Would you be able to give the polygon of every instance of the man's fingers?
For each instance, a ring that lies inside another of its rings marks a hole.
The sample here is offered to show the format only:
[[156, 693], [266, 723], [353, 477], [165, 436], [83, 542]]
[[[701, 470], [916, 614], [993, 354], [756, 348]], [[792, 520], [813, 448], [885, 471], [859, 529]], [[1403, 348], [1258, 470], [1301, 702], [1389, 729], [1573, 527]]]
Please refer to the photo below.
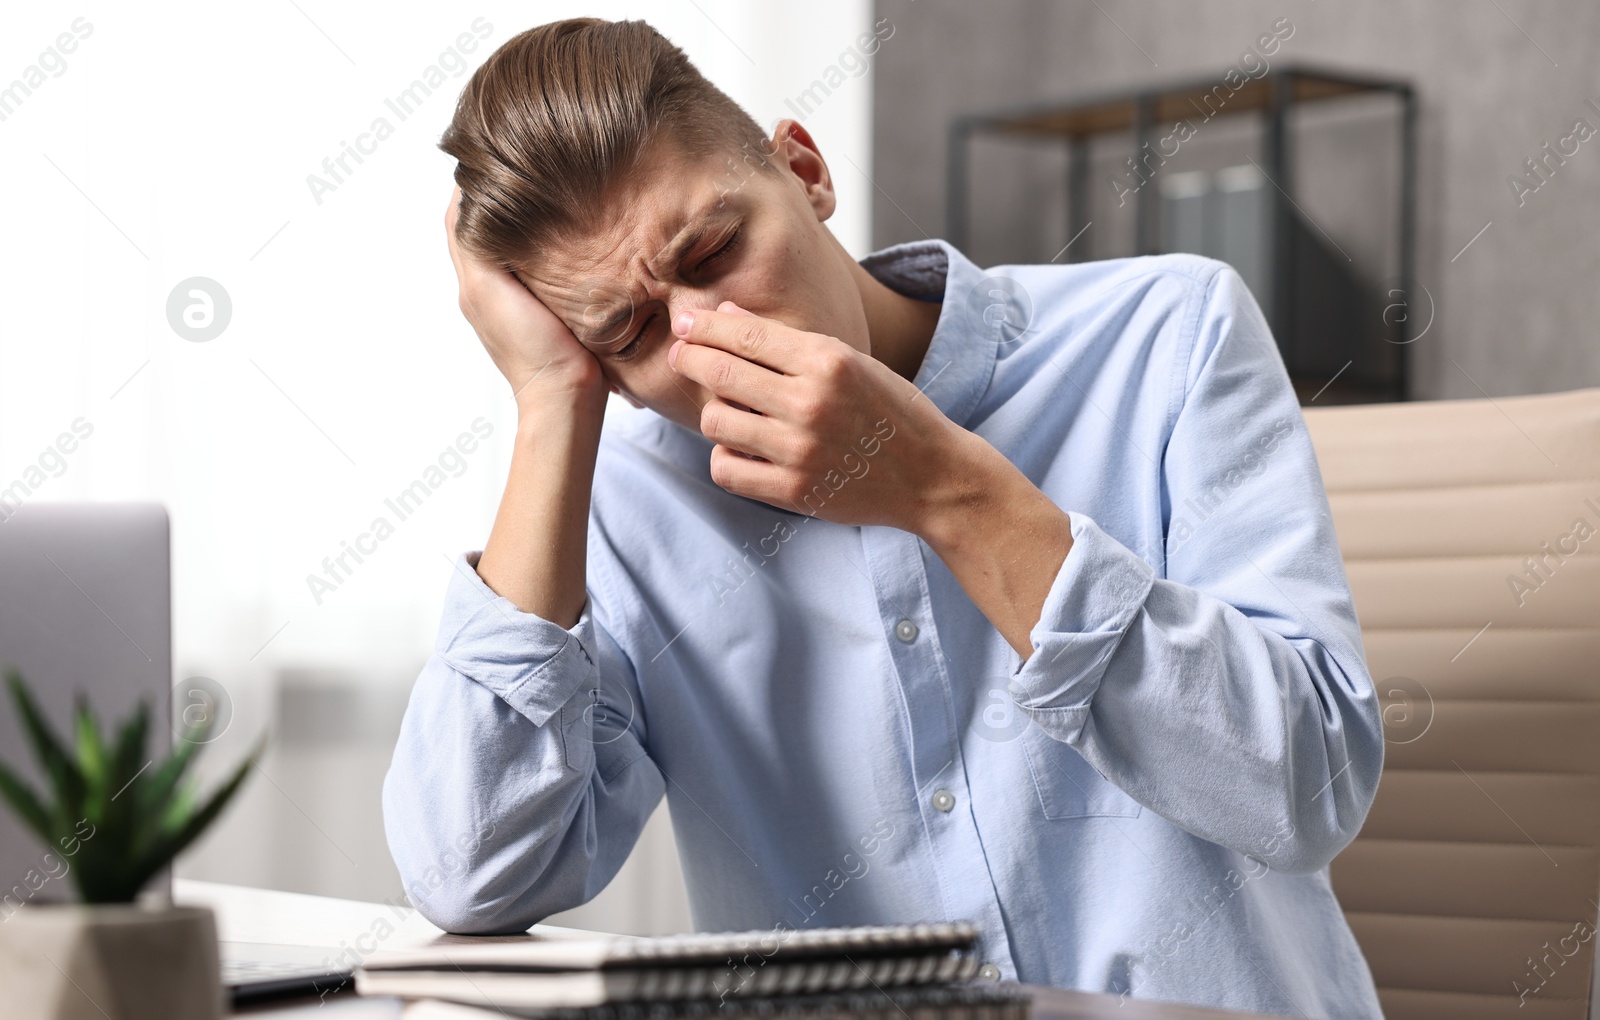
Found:
[[446, 210], [445, 222], [448, 250], [458, 277], [462, 311], [467, 313], [469, 306], [482, 306], [486, 309], [505, 307], [507, 302], [515, 302], [519, 297], [518, 290], [527, 290], [526, 284], [512, 274], [486, 266], [463, 252], [457, 242], [455, 231], [459, 216], [460, 189], [457, 185], [452, 192], [450, 207]]
[[668, 356], [676, 372], [705, 386], [725, 401], [741, 404], [759, 414], [770, 415], [780, 411], [781, 389], [784, 377], [763, 366], [716, 348], [685, 342], [678, 346], [676, 355]]
[[453, 261], [457, 260], [458, 253], [456, 249], [455, 230], [458, 219], [461, 196], [460, 187], [456, 186], [453, 190], [445, 212], [444, 222], [447, 238], [447, 245]]
[[701, 432], [708, 438], [738, 453], [768, 461], [783, 455], [782, 447], [785, 430], [772, 420], [714, 396], [701, 410]]
[[461, 189], [457, 184], [452, 191], [445, 214], [445, 225], [453, 234], [453, 228], [458, 217], [461, 198]]
[[711, 452], [709, 470], [713, 482], [729, 492], [778, 505], [776, 494], [777, 480], [781, 477], [773, 466], [761, 459], [744, 454], [726, 445], [718, 444]]
[[804, 372], [811, 354], [821, 345], [838, 341], [793, 329], [777, 321], [760, 317], [736, 306], [731, 310], [684, 310], [672, 319], [672, 332], [689, 343], [679, 350], [687, 350], [691, 343], [717, 348], [735, 356], [787, 375], [798, 375]]
[[461, 195], [460, 188], [458, 184], [453, 190], [445, 215], [445, 228], [448, 252], [457, 275], [463, 298], [465, 295], [466, 285], [468, 281], [468, 272], [456, 242], [455, 230], [459, 215], [459, 206]]

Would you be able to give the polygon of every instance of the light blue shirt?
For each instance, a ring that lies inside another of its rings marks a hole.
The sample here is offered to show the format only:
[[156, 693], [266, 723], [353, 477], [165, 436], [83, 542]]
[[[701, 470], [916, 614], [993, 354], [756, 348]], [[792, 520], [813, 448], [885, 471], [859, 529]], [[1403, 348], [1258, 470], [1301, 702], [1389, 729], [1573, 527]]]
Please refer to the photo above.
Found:
[[[974, 921], [989, 974], [1040, 984], [1308, 1017], [1381, 1017], [1372, 976], [1329, 885], [1328, 863], [1359, 831], [1377, 787], [1383, 756], [1382, 723], [1315, 454], [1283, 364], [1258, 307], [1232, 268], [1190, 255], [980, 269], [942, 239], [891, 246], [861, 261], [887, 287], [943, 306], [915, 385], [953, 421], [989, 441], [1070, 516], [1073, 545], [1049, 590], [1024, 663], [920, 538], [887, 526], [843, 526], [728, 493], [709, 478], [710, 440], [644, 410], [607, 422], [602, 435], [589, 514], [587, 604], [570, 630], [519, 610], [476, 575], [477, 551], [457, 560], [434, 650], [414, 688], [382, 794], [387, 838], [410, 900], [430, 921], [455, 932], [510, 933], [595, 897], [617, 872], [665, 792], [697, 930], [752, 930], [937, 920]], [[892, 420], [816, 488], [812, 507], [871, 472], [872, 455], [894, 440]]]

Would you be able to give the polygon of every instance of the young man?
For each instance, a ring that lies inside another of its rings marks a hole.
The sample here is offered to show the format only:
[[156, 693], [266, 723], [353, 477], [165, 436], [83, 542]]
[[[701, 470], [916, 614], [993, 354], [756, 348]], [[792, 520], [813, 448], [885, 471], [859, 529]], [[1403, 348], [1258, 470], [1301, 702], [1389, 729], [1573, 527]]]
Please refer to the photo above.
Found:
[[[1327, 864], [1358, 832], [1378, 784], [1383, 745], [1379, 711], [1312, 446], [1280, 358], [1257, 306], [1229, 267], [1191, 255], [981, 270], [943, 240], [901, 244], [854, 261], [827, 229], [835, 188], [817, 145], [795, 121], [780, 121], [770, 138], [647, 25], [582, 19], [542, 26], [508, 41], [471, 79], [441, 146], [460, 161], [446, 222], [464, 312], [514, 391], [520, 417], [506, 492], [485, 548], [457, 561], [436, 646], [414, 689], [383, 795], [388, 840], [412, 903], [452, 932], [511, 933], [594, 897], [616, 873], [663, 794], [668, 796], [697, 929], [740, 930], [964, 919], [978, 924], [986, 977], [1311, 1017], [1380, 1017], [1372, 977], [1329, 886]], [[600, 428], [609, 390], [644, 408]]]

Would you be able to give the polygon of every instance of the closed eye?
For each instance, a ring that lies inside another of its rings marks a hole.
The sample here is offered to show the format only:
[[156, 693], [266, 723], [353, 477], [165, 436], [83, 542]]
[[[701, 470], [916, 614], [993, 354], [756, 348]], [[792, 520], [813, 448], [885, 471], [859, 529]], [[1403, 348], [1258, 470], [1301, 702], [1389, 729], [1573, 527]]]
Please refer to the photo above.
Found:
[[[716, 251], [701, 261], [696, 268], [697, 272], [725, 260], [736, 250], [741, 239], [741, 230], [735, 229], [726, 242]], [[654, 320], [654, 315], [645, 323], [633, 340], [610, 355], [614, 360], [623, 361], [631, 360], [639, 351]]]
[[616, 360], [623, 361], [631, 360], [638, 352], [655, 317], [652, 315], [641, 328], [637, 336], [624, 347], [612, 352], [611, 357]]
[[702, 261], [697, 268], [704, 269], [724, 259], [736, 249], [741, 236], [741, 231], [736, 228], [727, 241], [716, 251]]

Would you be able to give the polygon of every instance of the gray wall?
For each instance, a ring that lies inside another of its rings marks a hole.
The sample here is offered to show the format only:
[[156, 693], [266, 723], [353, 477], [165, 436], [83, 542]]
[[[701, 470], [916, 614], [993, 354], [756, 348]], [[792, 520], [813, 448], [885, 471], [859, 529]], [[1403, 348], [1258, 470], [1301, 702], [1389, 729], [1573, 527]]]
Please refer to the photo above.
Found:
[[[1260, 35], [1287, 16], [1295, 31], [1269, 59], [1274, 67], [1300, 63], [1412, 80], [1420, 97], [1417, 278], [1428, 295], [1414, 295], [1420, 321], [1430, 297], [1436, 314], [1413, 348], [1414, 395], [1427, 399], [1544, 392], [1600, 385], [1600, 287], [1596, 286], [1600, 246], [1600, 111], [1600, 41], [1600, 7], [1591, 0], [1297, 0], [989, 0], [981, 5], [948, 0], [879, 0], [877, 14], [896, 27], [875, 58], [874, 247], [945, 233], [945, 142], [951, 115], [1006, 105], [1133, 89], [1178, 79], [1220, 77]], [[1355, 259], [1375, 286], [1396, 268], [1383, 230], [1397, 200], [1384, 175], [1361, 170], [1393, 158], [1395, 120], [1373, 100], [1339, 110], [1327, 105], [1296, 127], [1301, 142], [1295, 185], [1307, 215]], [[969, 253], [979, 264], [1049, 261], [1067, 241], [1062, 146], [983, 142], [974, 152]], [[1130, 145], [1124, 138], [1096, 148], [1090, 188], [1092, 228], [1073, 247], [1096, 259], [1132, 254], [1132, 203], [1119, 210], [1109, 181]], [[1581, 117], [1597, 132], [1519, 204], [1507, 178], [1524, 172], [1523, 162], [1570, 132]], [[1162, 174], [1214, 164], [1223, 148], [1261, 158], [1245, 131], [1226, 138], [1219, 118], [1161, 169]]]

